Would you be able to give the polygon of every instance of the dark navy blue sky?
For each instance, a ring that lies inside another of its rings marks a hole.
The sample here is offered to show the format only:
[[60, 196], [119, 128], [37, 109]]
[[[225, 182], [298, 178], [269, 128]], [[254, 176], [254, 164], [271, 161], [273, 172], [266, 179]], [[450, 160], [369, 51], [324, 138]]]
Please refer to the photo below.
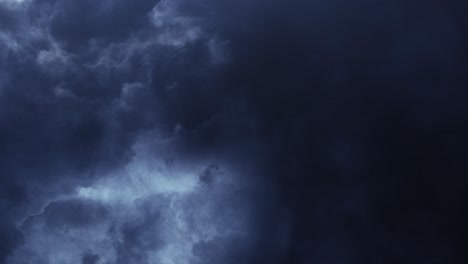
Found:
[[237, 0], [0, 0], [0, 264], [228, 264], [233, 263], [310, 264], [428, 264], [466, 263], [467, 225], [466, 190], [468, 183], [468, 5], [462, 1], [412, 0]]

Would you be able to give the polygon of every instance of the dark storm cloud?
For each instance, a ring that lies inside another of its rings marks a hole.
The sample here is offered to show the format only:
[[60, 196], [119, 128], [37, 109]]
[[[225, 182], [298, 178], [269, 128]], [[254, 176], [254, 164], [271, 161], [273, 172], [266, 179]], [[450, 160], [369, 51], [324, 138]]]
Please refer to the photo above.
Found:
[[[433, 259], [440, 261], [461, 261], [464, 255], [460, 248], [463, 243], [460, 236], [453, 234], [451, 224], [459, 223], [461, 201], [464, 197], [457, 184], [465, 185], [463, 177], [466, 168], [463, 149], [466, 118], [458, 113], [466, 111], [466, 93], [463, 88], [466, 84], [466, 54], [463, 33], [467, 23], [457, 10], [461, 6], [429, 2], [422, 7], [413, 3], [379, 1], [379, 6], [366, 1], [348, 2], [334, 1], [330, 3], [295, 1], [293, 3], [274, 5], [272, 13], [266, 12], [267, 7], [249, 10], [254, 14], [243, 20], [249, 27], [227, 24], [227, 37], [233, 60], [220, 85], [232, 102], [236, 98], [245, 102], [250, 113], [229, 119], [235, 129], [248, 129], [246, 119], [254, 118], [256, 124], [249, 131], [267, 152], [270, 175], [277, 178], [283, 201], [292, 212], [293, 231], [288, 249], [280, 262], [291, 263], [359, 263], [368, 261], [399, 262], [417, 262]], [[201, 135], [216, 131], [215, 136], [226, 136], [223, 129], [228, 127], [218, 119], [198, 131]]]
[[74, 228], [78, 228], [87, 226], [95, 224], [95, 222], [103, 220], [107, 218], [108, 214], [106, 211], [105, 207], [103, 207], [98, 204], [94, 204], [87, 201], [79, 200], [72, 200], [68, 201], [63, 201], [53, 202], [48, 205], [44, 210], [46, 215], [45, 221], [47, 226], [52, 227], [56, 227], [60, 228], [61, 225], [65, 225]]
[[[23, 31], [4, 35], [9, 42], [3, 43], [6, 56], [2, 61], [5, 70], [2, 88], [2, 146], [3, 168], [13, 167], [17, 169], [21, 167], [27, 170], [28, 166], [19, 166], [18, 164], [28, 164], [32, 167], [48, 167], [52, 162], [54, 167], [75, 167], [82, 170], [91, 167], [98, 160], [106, 161], [113, 155], [120, 156], [120, 145], [125, 149], [126, 142], [134, 131], [154, 124], [154, 112], [160, 111], [155, 93], [147, 84], [139, 81], [148, 81], [147, 74], [151, 69], [144, 69], [143, 79], [127, 69], [142, 64], [144, 54], [131, 54], [136, 47], [132, 47], [133, 40], [124, 38], [115, 49], [104, 50], [103, 46], [94, 50], [91, 44], [85, 47], [82, 53], [69, 53], [63, 49], [53, 31], [50, 37], [46, 31], [54, 26], [56, 17], [73, 10], [75, 5], [85, 5], [85, 2], [68, 1], [34, 1], [28, 8], [33, 14], [32, 21], [42, 21], [43, 25], [39, 24], [38, 32], [33, 32], [35, 25], [24, 25]], [[128, 6], [128, 1], [108, 1], [110, 7], [88, 4], [87, 13], [95, 19], [100, 10], [111, 13], [102, 17], [104, 23], [90, 22], [79, 27], [86, 31], [94, 30], [97, 24], [110, 27], [109, 23], [127, 21], [127, 17], [136, 17], [149, 23], [149, 13], [154, 5], [146, 1]], [[87, 19], [82, 16], [64, 16], [69, 20], [58, 23], [62, 26], [76, 25], [74, 20]], [[123, 28], [116, 25], [114, 30], [129, 34], [133, 28]], [[96, 36], [88, 34], [83, 40], [82, 46], [87, 44]], [[155, 47], [147, 50], [150, 54], [165, 47]], [[119, 53], [129, 57], [117, 62]], [[36, 173], [38, 177], [46, 177], [52, 173]], [[100, 59], [109, 60], [109, 65], [99, 62]], [[120, 12], [110, 12], [114, 8]], [[157, 86], [153, 89], [166, 89]]]
[[196, 244], [192, 249], [194, 255], [198, 257], [204, 261], [199, 263], [228, 263], [247, 262], [251, 261], [249, 258], [249, 248], [253, 246], [245, 243], [245, 239], [232, 240], [232, 239], [227, 240], [222, 238], [214, 238], [213, 240], [207, 241], [202, 241]]
[[[0, 0], [0, 207], [2, 215], [0, 222], [0, 262], [21, 263], [142, 263], [170, 261], [177, 263], [289, 263], [463, 263], [464, 198], [466, 168], [467, 97], [466, 4], [435, 1], [268, 1], [108, 0], [104, 1], [38, 0], [16, 5]], [[191, 171], [196, 181], [186, 178], [183, 164], [197, 163], [207, 157], [217, 157], [238, 166], [236, 177], [216, 160]], [[230, 190], [229, 176], [249, 187]], [[129, 181], [118, 173], [122, 171], [138, 171]], [[155, 186], [160, 194], [153, 197], [147, 186]], [[254, 220], [244, 219], [253, 210]], [[45, 245], [56, 250], [44, 253]], [[168, 173], [176, 183], [165, 178]]]
[[86, 0], [84, 1], [48, 1], [38, 2], [39, 5], [45, 5], [53, 14], [50, 27], [52, 35], [60, 41], [65, 42], [65, 46], [78, 47], [90, 41], [118, 41], [130, 36], [129, 34], [138, 30], [145, 30], [145, 26], [148, 26], [148, 14], [160, 0], [144, 0], [132, 2], [126, 1], [97, 1]]
[[220, 169], [218, 165], [211, 165], [205, 169], [201, 174], [200, 172], [199, 179], [200, 181], [208, 185], [210, 185], [215, 181], [217, 176], [221, 173]]
[[98, 263], [99, 259], [99, 255], [93, 254], [85, 254], [82, 259], [82, 264], [94, 264]]
[[[123, 224], [120, 228], [120, 233], [122, 237], [121, 241], [116, 246], [117, 256], [116, 263], [148, 263], [152, 261], [149, 258], [149, 253], [162, 246], [163, 242], [158, 237], [161, 219], [159, 211], [151, 203], [155, 201], [149, 200], [144, 203], [141, 209], [146, 212], [143, 219], [136, 221], [132, 220]], [[155, 197], [153, 199], [159, 199], [161, 198]]]
[[[112, 1], [96, 3], [92, 1], [34, 1], [19, 7], [10, 6], [1, 2], [1, 57], [2, 73], [0, 92], [1, 110], [0, 141], [2, 201], [2, 262], [24, 238], [15, 226], [29, 212], [39, 210], [48, 199], [73, 190], [76, 185], [84, 184], [104, 173], [106, 168], [114, 168], [125, 163], [131, 151], [132, 139], [140, 130], [154, 127], [157, 123], [159, 110], [164, 108], [149, 83], [151, 68], [144, 65], [145, 57], [163, 50], [174, 53], [175, 49], [150, 38], [159, 34], [154, 27], [150, 30], [150, 13], [158, 1]], [[92, 210], [86, 205], [68, 205], [57, 209], [59, 215], [53, 218], [57, 227], [71, 219], [88, 219], [90, 215], [82, 214], [80, 210]], [[130, 36], [137, 31], [146, 31], [148, 38], [141, 40]], [[113, 43], [117, 46], [93, 46], [97, 41], [99, 45]], [[140, 74], [128, 69], [139, 69], [133, 65], [139, 66]], [[183, 45], [185, 40], [179, 40], [178, 44]], [[145, 51], [134, 44], [146, 47]], [[70, 48], [81, 48], [80, 52]], [[45, 209], [49, 210], [55, 203]]]

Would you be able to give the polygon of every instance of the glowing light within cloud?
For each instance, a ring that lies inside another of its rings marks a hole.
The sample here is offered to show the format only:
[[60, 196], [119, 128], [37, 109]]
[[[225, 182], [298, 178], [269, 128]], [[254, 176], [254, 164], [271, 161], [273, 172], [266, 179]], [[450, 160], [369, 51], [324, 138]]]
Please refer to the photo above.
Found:
[[135, 167], [137, 168], [128, 168], [134, 171], [124, 173], [114, 178], [108, 178], [92, 186], [79, 188], [77, 195], [84, 198], [96, 200], [102, 202], [116, 202], [131, 203], [137, 199], [144, 198], [153, 195], [161, 194], [166, 195], [177, 194], [181, 195], [193, 192], [197, 186], [198, 182], [197, 178], [192, 174], [186, 172], [182, 175], [165, 175], [159, 172], [145, 171], [148, 168]]
[[[184, 164], [177, 162], [170, 162], [149, 152], [150, 147], [142, 145], [135, 148], [136, 154], [134, 158], [122, 171], [113, 173], [89, 186], [78, 188], [75, 193], [51, 202], [40, 215], [28, 218], [23, 225], [27, 240], [11, 259], [10, 264], [21, 263], [29, 258], [42, 262], [54, 264], [78, 263], [84, 256], [95, 257], [101, 263], [150, 263], [173, 264], [206, 263], [211, 260], [207, 259], [204, 252], [195, 252], [197, 247], [218, 239], [227, 240], [248, 236], [250, 227], [248, 210], [243, 202], [238, 201], [246, 196], [240, 197], [234, 175], [227, 171], [213, 172], [209, 182], [204, 181], [201, 175], [206, 172], [207, 164]], [[63, 210], [74, 210], [75, 217], [60, 220], [60, 224], [54, 224], [54, 218], [60, 218], [67, 214]]]

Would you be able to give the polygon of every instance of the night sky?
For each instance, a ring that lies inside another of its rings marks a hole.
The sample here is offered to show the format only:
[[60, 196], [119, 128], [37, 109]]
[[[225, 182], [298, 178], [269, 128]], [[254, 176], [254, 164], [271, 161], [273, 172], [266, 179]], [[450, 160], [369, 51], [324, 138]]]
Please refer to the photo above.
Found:
[[468, 5], [467, 1], [413, 0], [0, 0], [0, 264], [463, 264], [468, 262], [468, 37]]

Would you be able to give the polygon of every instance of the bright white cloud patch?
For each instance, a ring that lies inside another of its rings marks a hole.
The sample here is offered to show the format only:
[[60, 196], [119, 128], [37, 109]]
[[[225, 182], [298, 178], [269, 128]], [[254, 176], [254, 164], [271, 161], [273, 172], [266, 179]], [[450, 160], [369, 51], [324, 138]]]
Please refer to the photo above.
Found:
[[150, 18], [154, 26], [158, 30], [157, 43], [164, 45], [177, 47], [181, 47], [196, 41], [203, 35], [203, 31], [199, 25], [199, 21], [195, 18], [186, 16], [179, 14], [175, 5], [177, 5], [177, 1], [161, 1], [153, 10], [150, 15]]
[[219, 166], [170, 160], [161, 155], [151, 153], [152, 149], [162, 148], [162, 154], [171, 151], [164, 143], [157, 146], [142, 144], [135, 146], [135, 156], [122, 171], [115, 172], [87, 187], [79, 187], [74, 194], [52, 201], [39, 216], [30, 217], [23, 223], [22, 228], [26, 236], [26, 242], [10, 259], [10, 264], [19, 264], [33, 260], [37, 263], [59, 264], [78, 263], [86, 258], [96, 261], [90, 263], [150, 263], [173, 264], [205, 263], [212, 261], [200, 245], [206, 245], [215, 240], [230, 241], [242, 237], [247, 240], [250, 228], [249, 211], [245, 202], [246, 196], [240, 192], [241, 186], [235, 182], [233, 173], [223, 169]]

